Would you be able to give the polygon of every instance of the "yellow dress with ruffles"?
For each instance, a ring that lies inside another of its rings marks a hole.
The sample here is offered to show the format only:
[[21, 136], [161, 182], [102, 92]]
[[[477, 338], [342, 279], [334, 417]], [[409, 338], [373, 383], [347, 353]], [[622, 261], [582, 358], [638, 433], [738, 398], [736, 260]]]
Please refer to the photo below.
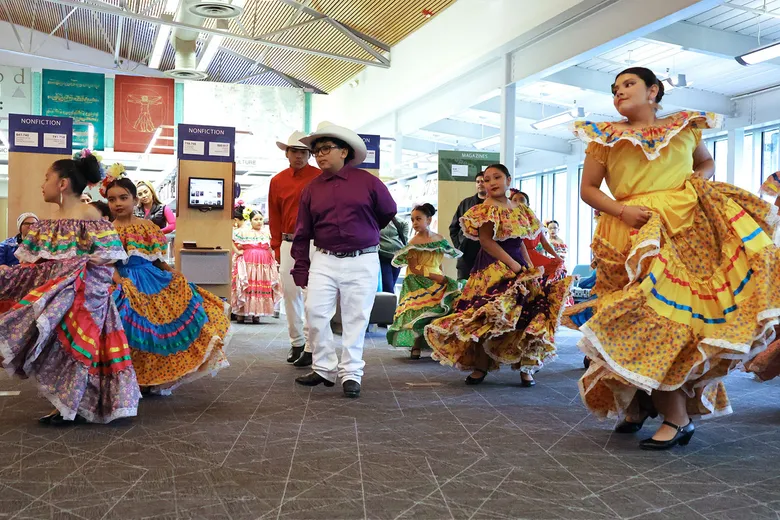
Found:
[[594, 314], [580, 329], [584, 334], [579, 346], [591, 360], [590, 367], [580, 380], [580, 392], [586, 406], [599, 417], [623, 414], [638, 390], [645, 392], [683, 390], [688, 397], [687, 411], [692, 415], [727, 414], [731, 409], [722, 379], [735, 367], [765, 349], [780, 314], [780, 251], [771, 240], [778, 222], [775, 208], [749, 192], [724, 183], [706, 181], [692, 176], [693, 153], [701, 139], [701, 129], [719, 126], [718, 115], [701, 112], [682, 112], [669, 117], [663, 126], [640, 129], [621, 129], [609, 123], [577, 122], [574, 130], [588, 145], [586, 153], [606, 168], [606, 183], [617, 200], [625, 205], [650, 207], [653, 216], [640, 230], [632, 229], [619, 219], [605, 214], [600, 217], [592, 245], [597, 278], [594, 291], [599, 298], [586, 304], [593, 306]]
[[[529, 265], [517, 275], [504, 263], [481, 251], [476, 264], [459, 298], [455, 301], [453, 313], [435, 320], [425, 328], [425, 339], [433, 350], [432, 357], [444, 364], [467, 370], [477, 369], [477, 349], [483, 348], [490, 358], [489, 370], [497, 370], [501, 364], [509, 364], [514, 369], [532, 374], [556, 356], [554, 334], [560, 320], [564, 300], [571, 282], [571, 277], [542, 286], [540, 282], [542, 270]], [[460, 220], [465, 238], [478, 241], [480, 226], [493, 223], [493, 238], [509, 255], [522, 264], [520, 249], [524, 239], [534, 239], [541, 231], [541, 225], [535, 215], [526, 206], [510, 209], [481, 203], [468, 210]]]

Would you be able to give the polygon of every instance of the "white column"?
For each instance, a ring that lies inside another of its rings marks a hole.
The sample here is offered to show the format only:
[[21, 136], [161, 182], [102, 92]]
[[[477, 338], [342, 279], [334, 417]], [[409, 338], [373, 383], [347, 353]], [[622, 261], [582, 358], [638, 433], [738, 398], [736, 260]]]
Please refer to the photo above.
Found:
[[[728, 130], [728, 156], [726, 182], [731, 184], [735, 184], [737, 173], [742, 169], [743, 161], [744, 135], [744, 128]], [[748, 175], [750, 172], [741, 172], [741, 175]], [[743, 181], [742, 185], [746, 185]]]
[[[569, 247], [569, 253], [566, 259], [566, 268], [570, 273], [577, 264], [578, 251], [580, 247], [589, 247], [591, 237], [580, 237], [578, 233], [578, 223], [579, 205], [582, 203], [579, 198], [579, 168], [581, 160], [581, 153], [576, 153], [567, 157], [566, 167], [567, 171], [567, 192], [566, 199], [568, 203], [569, 210], [567, 213], [566, 222], [560, 222], [564, 229], [563, 237], [564, 241]], [[581, 149], [581, 145], [575, 143], [575, 148]]]
[[504, 55], [504, 76], [503, 85], [501, 89], [501, 103], [500, 154], [501, 162], [509, 169], [510, 173], [514, 174], [515, 166], [515, 133], [516, 111], [516, 88], [515, 84], [511, 82], [513, 61], [510, 54]]

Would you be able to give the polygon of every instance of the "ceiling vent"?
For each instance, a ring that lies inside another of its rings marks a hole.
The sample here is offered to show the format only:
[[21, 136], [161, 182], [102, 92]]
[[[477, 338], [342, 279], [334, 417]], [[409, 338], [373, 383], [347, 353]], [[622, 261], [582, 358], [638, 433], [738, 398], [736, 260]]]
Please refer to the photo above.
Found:
[[208, 73], [192, 69], [170, 69], [172, 70], [165, 71], [164, 74], [166, 76], [173, 79], [198, 81], [203, 80], [208, 78]]
[[226, 1], [214, 0], [203, 0], [186, 4], [187, 9], [191, 14], [205, 18], [212, 19], [230, 19], [238, 17], [243, 13], [244, 9], [238, 5], [231, 4]]

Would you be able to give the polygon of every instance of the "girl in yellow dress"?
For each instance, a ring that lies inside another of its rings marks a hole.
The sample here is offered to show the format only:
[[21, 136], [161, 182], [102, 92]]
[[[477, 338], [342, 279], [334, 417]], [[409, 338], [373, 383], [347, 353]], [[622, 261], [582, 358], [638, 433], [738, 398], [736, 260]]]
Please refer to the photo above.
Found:
[[[701, 129], [719, 126], [719, 116], [702, 112], [682, 112], [662, 119], [656, 116], [664, 87], [650, 69], [632, 68], [618, 74], [613, 87], [615, 109], [626, 119], [615, 123], [575, 122], [576, 134], [588, 144], [581, 187], [581, 199], [601, 213], [592, 246], [597, 274], [593, 315], [580, 329], [585, 334], [579, 345], [592, 362], [580, 381], [580, 392], [586, 406], [599, 417], [625, 416], [615, 432], [628, 433], [638, 432], [646, 418], [661, 412], [665, 421], [652, 437], [639, 443], [643, 449], [664, 449], [688, 443], [695, 432], [689, 415], [722, 415], [731, 411], [722, 379], [738, 364], [764, 349], [780, 314], [780, 252], [771, 239], [777, 220], [775, 208], [752, 194], [727, 184], [707, 181], [714, 173], [714, 163], [701, 138]], [[604, 179], [615, 199], [599, 190]]]
[[422, 349], [427, 346], [424, 336], [424, 328], [435, 318], [447, 315], [451, 311], [453, 303], [459, 294], [457, 281], [445, 276], [440, 267], [445, 255], [451, 258], [458, 258], [463, 254], [454, 248], [440, 235], [431, 231], [430, 226], [436, 211], [432, 204], [426, 203], [413, 209], [411, 213], [413, 229], [416, 233], [407, 246], [397, 252], [394, 256], [392, 265], [399, 268], [407, 264], [407, 272], [401, 291], [400, 301], [395, 313], [393, 324], [388, 328], [387, 337], [388, 343], [396, 347], [411, 348], [410, 359], [419, 359]]
[[133, 211], [138, 202], [136, 188], [131, 180], [121, 175], [122, 165], [116, 165], [109, 172], [102, 193], [107, 199], [115, 219], [114, 225], [128, 256], [127, 261], [116, 265], [116, 289], [113, 294], [128, 340], [139, 386], [153, 393], [167, 394], [179, 386], [206, 375], [212, 375], [229, 365], [223, 350], [229, 329], [229, 320], [225, 313], [225, 306], [218, 297], [189, 283], [182, 274], [171, 269], [165, 261], [167, 241], [160, 228], [151, 221], [134, 216]]
[[433, 358], [445, 364], [472, 371], [465, 384], [480, 384], [490, 370], [497, 370], [503, 362], [521, 371], [521, 386], [534, 387], [533, 373], [555, 357], [554, 333], [558, 325], [571, 278], [540, 284], [543, 269], [533, 267], [523, 240], [536, 238], [541, 231], [541, 224], [526, 205], [515, 207], [506, 196], [511, 178], [506, 166], [498, 164], [485, 169], [484, 179], [489, 198], [465, 213], [460, 220], [465, 238], [480, 241], [481, 248], [474, 267], [460, 297], [455, 301], [453, 314], [434, 320], [425, 330], [426, 340], [433, 350]]

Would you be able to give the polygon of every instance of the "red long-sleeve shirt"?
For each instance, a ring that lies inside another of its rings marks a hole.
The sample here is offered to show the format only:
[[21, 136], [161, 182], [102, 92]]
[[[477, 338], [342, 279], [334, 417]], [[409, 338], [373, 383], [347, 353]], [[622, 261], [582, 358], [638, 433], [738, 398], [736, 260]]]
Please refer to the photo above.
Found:
[[271, 233], [271, 246], [279, 261], [279, 251], [282, 241], [282, 234], [294, 234], [295, 232], [300, 199], [302, 191], [311, 181], [322, 173], [320, 169], [307, 164], [303, 169], [295, 171], [291, 168], [285, 169], [272, 178], [270, 182], [268, 200], [269, 216], [269, 225]]

